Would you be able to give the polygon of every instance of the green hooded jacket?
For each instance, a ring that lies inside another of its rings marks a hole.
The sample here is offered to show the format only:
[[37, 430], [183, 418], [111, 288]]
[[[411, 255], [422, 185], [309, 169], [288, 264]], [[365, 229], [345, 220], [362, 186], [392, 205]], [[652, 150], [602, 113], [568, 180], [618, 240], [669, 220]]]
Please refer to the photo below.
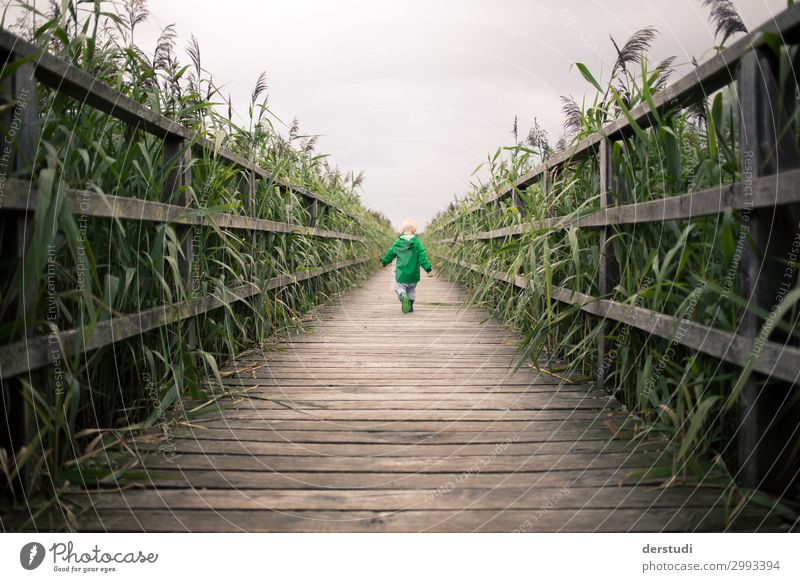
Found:
[[395, 278], [398, 283], [417, 283], [420, 279], [419, 270], [421, 266], [426, 272], [430, 272], [432, 268], [427, 256], [425, 248], [415, 235], [400, 234], [385, 256], [381, 259], [381, 263], [385, 266], [389, 264], [396, 258]]

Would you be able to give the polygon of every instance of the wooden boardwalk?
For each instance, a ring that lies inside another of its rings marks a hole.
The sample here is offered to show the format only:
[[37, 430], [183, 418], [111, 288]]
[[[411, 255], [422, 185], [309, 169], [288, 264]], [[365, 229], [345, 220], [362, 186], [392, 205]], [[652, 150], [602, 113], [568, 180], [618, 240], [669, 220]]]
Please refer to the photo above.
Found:
[[[154, 452], [143, 459], [150, 477], [138, 487], [77, 497], [81, 530], [144, 531], [651, 531], [722, 530], [727, 527], [719, 491], [709, 488], [673, 487], [661, 489], [630, 476], [640, 469], [672, 462], [656, 444], [635, 448], [613, 434], [609, 418], [620, 416], [618, 402], [583, 385], [559, 385], [559, 379], [528, 367], [513, 373], [518, 336], [480, 310], [463, 308], [464, 290], [441, 279], [422, 279], [415, 313], [403, 315], [391, 290], [392, 272], [388, 268], [322, 311], [312, 333], [293, 337], [282, 351], [246, 354], [225, 382], [247, 389], [250, 396], [173, 433], [178, 457], [171, 461]], [[772, 527], [757, 514], [743, 514], [735, 525], [750, 531]], [[137, 441], [140, 452], [156, 450], [160, 442]]]

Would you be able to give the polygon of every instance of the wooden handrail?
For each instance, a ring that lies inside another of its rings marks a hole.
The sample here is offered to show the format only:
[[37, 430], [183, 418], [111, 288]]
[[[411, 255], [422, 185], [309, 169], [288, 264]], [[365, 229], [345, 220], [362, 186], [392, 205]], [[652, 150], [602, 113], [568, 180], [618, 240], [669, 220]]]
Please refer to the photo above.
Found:
[[[655, 200], [625, 205], [594, 209], [589, 213], [580, 216], [568, 215], [550, 218], [540, 221], [530, 221], [499, 229], [458, 236], [459, 240], [469, 241], [494, 239], [525, 234], [539, 230], [569, 228], [573, 227], [586, 228], [688, 219], [719, 214], [727, 208], [738, 210], [746, 208], [767, 208], [775, 206], [800, 203], [800, 170], [791, 170], [782, 173], [760, 177], [752, 180], [750, 184], [732, 183], [696, 192], [682, 194]], [[441, 238], [433, 242], [452, 243], [457, 238]]]
[[224, 296], [207, 295], [184, 302], [164, 305], [100, 322], [90, 329], [51, 330], [49, 334], [30, 337], [2, 347], [0, 351], [0, 378], [5, 379], [38, 369], [59, 361], [64, 361], [65, 356], [95, 350], [169, 324], [184, 320], [253, 296], [263, 292], [318, 277], [327, 273], [363, 263], [370, 259], [358, 259], [324, 267], [271, 278], [262, 285], [246, 283], [226, 291]]
[[[238, 215], [215, 212], [198, 213], [197, 209], [170, 204], [127, 197], [101, 194], [97, 192], [73, 189], [68, 189], [64, 192], [65, 202], [72, 212], [94, 217], [168, 223], [179, 225], [202, 226], [214, 225], [218, 227], [254, 231], [305, 235], [326, 238], [365, 242], [364, 238], [356, 235], [295, 224], [278, 222]], [[3, 205], [6, 209], [35, 212], [40, 194], [31, 181], [8, 179], [5, 188]]]
[[[754, 339], [730, 332], [714, 328], [641, 307], [634, 308], [630, 305], [612, 300], [599, 298], [554, 285], [551, 296], [561, 302], [575, 306], [587, 313], [619, 322], [741, 367], [747, 365], [752, 354]], [[800, 375], [800, 349], [775, 342], [765, 341], [753, 365], [753, 370], [774, 378], [790, 382], [797, 382]], [[521, 289], [533, 289], [530, 281], [521, 276], [512, 276], [462, 261], [449, 258], [436, 254], [437, 258], [487, 277], [507, 283]], [[684, 331], [680, 338], [675, 335], [679, 330]]]

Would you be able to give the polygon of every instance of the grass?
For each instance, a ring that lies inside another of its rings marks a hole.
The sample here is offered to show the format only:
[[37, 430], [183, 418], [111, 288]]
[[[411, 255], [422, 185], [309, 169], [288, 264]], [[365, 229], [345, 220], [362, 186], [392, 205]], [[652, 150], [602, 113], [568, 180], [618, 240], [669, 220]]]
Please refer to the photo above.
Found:
[[[3, 254], [5, 276], [0, 284], [0, 345], [20, 339], [25, 333], [41, 334], [51, 325], [88, 332], [110, 317], [211, 294], [222, 295], [245, 282], [259, 283], [276, 276], [360, 258], [376, 258], [394, 236], [387, 219], [364, 208], [360, 200], [361, 176], [342, 174], [315, 151], [315, 137], [302, 135], [296, 122], [283, 129], [268, 107], [264, 75], [257, 78], [244, 125], [238, 124], [210, 74], [202, 68], [200, 46], [192, 38], [189, 65], [177, 61], [175, 30], [167, 26], [152, 54], [135, 43], [136, 28], [148, 15], [143, 1], [55, 3], [48, 14], [29, 8], [25, 18], [14, 24], [13, 30], [133, 99], [253, 161], [279, 177], [300, 185], [346, 210], [347, 214], [331, 210], [319, 214], [317, 227], [365, 236], [366, 242], [326, 239], [296, 234], [251, 233], [214, 227], [177, 228], [169, 224], [97, 219], [70, 213], [64, 204], [63, 191], [69, 187], [160, 202], [165, 180], [176, 159], [165, 159], [163, 141], [41, 86], [38, 93], [37, 155], [31, 175], [42, 196], [24, 258], [19, 263]], [[104, 435], [129, 436], [146, 427], [167, 431], [170, 421], [184, 417], [187, 397], [201, 404], [215, 398], [206, 379], [219, 379], [221, 364], [246, 349], [264, 344], [281, 331], [301, 323], [303, 313], [363, 280], [378, 261], [372, 261], [257, 295], [185, 322], [173, 324], [92, 352], [67, 356], [56, 373], [53, 367], [19, 379], [14, 392], [4, 386], [5, 405], [23, 394], [35, 411], [36, 433], [32, 441], [14, 452], [6, 441], [1, 449], [5, 500], [14, 504], [29, 501], [30, 494], [51, 494], [67, 484], [87, 486], [109, 479], [110, 468], [103, 468]], [[240, 171], [208, 151], [194, 151], [191, 168], [191, 208], [198, 214], [217, 212], [247, 215]], [[262, 219], [310, 225], [310, 210], [301, 198], [265, 179], [257, 183], [254, 214]], [[194, 240], [193, 289], [187, 289], [178, 268], [187, 236]], [[21, 288], [33, 289], [33, 300], [24, 314], [21, 308]], [[98, 467], [83, 471], [88, 461], [97, 461]], [[191, 332], [198, 340], [195, 346], [186, 341]], [[8, 229], [7, 213], [0, 224]]]
[[[525, 360], [546, 356], [564, 364], [562, 374], [600, 380], [638, 417], [636, 438], [655, 436], [669, 440], [672, 463], [661, 476], [669, 480], [708, 481], [712, 475], [724, 474], [724, 487], [734, 487], [738, 469], [737, 431], [739, 387], [748, 372], [610, 320], [604, 332], [613, 351], [604, 362], [597, 361], [598, 319], [552, 298], [554, 285], [598, 297], [599, 229], [525, 229], [522, 235], [466, 242], [464, 235], [562, 216], [579, 216], [600, 209], [598, 159], [571, 162], [551, 173], [548, 193], [537, 183], [518, 193], [528, 213], [523, 216], [508, 196], [495, 206], [487, 202], [491, 194], [574, 142], [592, 134], [641, 103], [647, 103], [667, 85], [674, 61], [650, 65], [646, 53], [657, 31], [645, 28], [620, 47], [615, 43], [619, 58], [609, 78], [601, 82], [581, 63], [576, 68], [596, 92], [595, 98], [579, 103], [564, 97], [565, 135], [554, 148], [537, 124], [522, 144], [514, 121], [515, 143], [492, 154], [483, 167], [488, 177], [437, 217], [428, 225], [428, 242], [434, 254], [513, 276], [522, 274], [533, 287], [524, 291], [452, 264], [446, 274], [470, 287], [472, 302], [485, 304], [525, 334]], [[611, 228], [609, 243], [619, 282], [605, 297], [725, 330], [736, 331], [745, 313], [746, 299], [737, 293], [740, 283], [739, 253], [748, 240], [739, 215], [727, 208], [718, 216]], [[740, 180], [738, 114], [735, 86], [728, 86], [687, 109], [677, 108], [656, 115], [653, 125], [613, 144], [614, 197], [622, 204], [653, 200]], [[787, 293], [779, 332], [771, 339], [796, 347], [799, 342], [797, 295]], [[789, 71], [797, 60], [799, 49], [776, 40], [769, 45], [780, 71]], [[797, 88], [791, 74], [780, 76], [795, 101], [788, 107], [793, 122], [798, 116]], [[796, 469], [800, 446], [795, 438], [791, 458], [784, 470]], [[798, 417], [798, 395], [794, 390], [789, 409], [794, 418]], [[737, 31], [733, 25], [721, 28], [724, 38]], [[433, 238], [456, 239], [456, 243], [437, 244]], [[764, 274], [777, 287], [776, 273]], [[753, 308], [763, 324], [766, 312]], [[764, 391], [775, 383], [761, 378]]]

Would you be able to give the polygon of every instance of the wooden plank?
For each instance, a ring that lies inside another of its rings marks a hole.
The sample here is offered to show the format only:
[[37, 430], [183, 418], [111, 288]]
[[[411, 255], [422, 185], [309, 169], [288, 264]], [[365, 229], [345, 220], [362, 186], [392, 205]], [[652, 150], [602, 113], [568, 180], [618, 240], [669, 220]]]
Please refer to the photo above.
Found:
[[[299, 456], [326, 457], [351, 456], [370, 458], [399, 457], [413, 457], [436, 458], [452, 456], [470, 456], [479, 458], [486, 456], [528, 456], [544, 449], [550, 454], [621, 453], [635, 450], [629, 442], [585, 439], [573, 441], [544, 442], [536, 448], [525, 442], [512, 442], [501, 450], [493, 443], [441, 444], [390, 444], [380, 443], [364, 444], [276, 442], [233, 440], [200, 440], [199, 436], [195, 438], [176, 439], [175, 443], [183, 454], [201, 453], [212, 455], [218, 454], [239, 455]], [[164, 442], [137, 439], [135, 445], [137, 451], [156, 451]], [[653, 449], [663, 447], [663, 443], [652, 444]], [[646, 445], [637, 450], [649, 450]]]
[[[260, 375], [279, 378], [284, 372], [290, 372], [298, 368], [309, 374], [316, 374], [328, 369], [334, 374], [352, 372], [356, 375], [363, 374], [384, 374], [399, 367], [397, 363], [382, 361], [379, 356], [367, 357], [363, 361], [350, 363], [339, 358], [325, 358], [324, 354], [293, 350], [284, 357], [276, 357], [267, 361], [263, 360], [237, 360], [236, 367], [226, 367], [223, 372], [230, 375], [239, 374], [239, 378], [256, 378]], [[538, 374], [536, 368], [523, 366], [517, 376], [514, 371], [519, 354], [507, 355], [505, 364], [501, 358], [499, 363], [488, 362], [484, 365], [474, 364], [466, 357], [454, 358], [449, 360], [415, 359], [415, 362], [423, 363], [432, 376], [454, 369], [457, 376], [469, 376], [499, 378], [537, 378], [542, 384], [555, 383], [561, 380], [549, 374]], [[420, 376], [425, 373], [417, 371], [409, 376]], [[580, 377], [572, 376], [571, 381], [580, 381]]]
[[302, 393], [295, 390], [324, 390], [330, 393], [364, 395], [371, 395], [376, 399], [386, 398], [393, 394], [409, 389], [416, 390], [413, 394], [423, 396], [422, 401], [438, 395], [444, 397], [457, 391], [472, 397], [500, 394], [510, 397], [527, 394], [553, 397], [559, 394], [586, 394], [585, 388], [581, 385], [569, 385], [560, 391], [557, 384], [539, 385], [501, 385], [493, 386], [489, 383], [478, 385], [467, 383], [461, 388], [454, 386], [452, 380], [448, 385], [444, 379], [433, 385], [426, 385], [425, 380], [418, 380], [412, 385], [402, 385], [385, 381], [377, 381], [373, 384], [363, 383], [355, 386], [342, 379], [337, 382], [323, 384], [322, 380], [305, 384], [274, 381], [262, 383], [258, 381], [227, 381], [222, 384], [227, 389], [242, 389], [242, 398], [247, 399], [247, 395], [256, 391], [260, 394], [291, 396], [299, 398]]
[[[610, 416], [606, 413], [571, 411], [567, 413], [541, 412], [521, 420], [488, 419], [474, 420], [455, 418], [451, 420], [411, 420], [394, 418], [390, 420], [370, 419], [337, 419], [310, 417], [300, 414], [295, 414], [280, 418], [270, 418], [271, 415], [251, 414], [242, 416], [226, 408], [216, 420], [211, 417], [192, 421], [190, 426], [180, 425], [174, 431], [175, 438], [210, 439], [234, 439], [240, 436], [243, 441], [258, 440], [262, 433], [301, 430], [310, 431], [373, 431], [377, 430], [402, 432], [417, 431], [439, 432], [446, 431], [475, 432], [514, 432], [540, 430], [544, 436], [552, 435], [555, 430], [561, 430], [572, 424], [578, 428], [609, 428], [607, 437], [614, 436], [613, 426], [621, 425], [625, 415]], [[256, 432], [236, 433], [240, 430], [251, 429]], [[159, 438], [158, 434], [147, 438]]]
[[500, 512], [492, 510], [406, 511], [393, 512], [347, 511], [300, 511], [291, 513], [279, 511], [207, 511], [200, 514], [193, 510], [160, 511], [156, 510], [136, 511], [135, 522], [129, 509], [104, 511], [101, 518], [91, 511], [86, 513], [86, 530], [107, 532], [122, 531], [166, 532], [181, 531], [204, 532], [531, 532], [670, 532], [768, 531], [780, 530], [775, 519], [765, 519], [760, 511], [745, 511], [731, 524], [721, 512], [710, 512], [705, 509], [655, 509], [644, 512], [640, 509], [576, 509], [560, 510], [556, 508], [546, 511], [512, 510]]
[[[419, 410], [409, 410], [399, 418], [396, 412], [387, 410], [334, 410], [322, 409], [310, 411], [301, 411], [286, 409], [237, 412], [231, 412], [228, 408], [224, 408], [226, 418], [245, 418], [256, 419], [262, 423], [272, 420], [311, 419], [322, 421], [349, 423], [353, 421], [388, 422], [397, 423], [408, 421], [441, 421], [445, 422], [484, 421], [496, 422], [505, 421], [535, 421], [556, 420], [561, 421], [566, 418], [577, 419], [616, 418], [619, 413], [614, 411], [578, 410], [561, 411], [557, 410], [536, 411], [534, 415], [529, 412], [507, 410], [498, 415], [495, 411], [471, 410], [464, 411], [423, 409]], [[207, 426], [217, 421], [212, 417], [208, 416], [190, 421], [196, 426]]]
[[453, 392], [432, 393], [420, 392], [395, 392], [391, 394], [367, 392], [346, 392], [338, 390], [319, 391], [319, 387], [307, 389], [291, 389], [285, 390], [278, 388], [265, 389], [258, 391], [256, 399], [246, 399], [247, 406], [259, 407], [272, 398], [279, 398], [322, 403], [327, 406], [335, 402], [366, 403], [383, 403], [391, 406], [404, 402], [417, 405], [426, 405], [430, 402], [452, 404], [472, 404], [477, 405], [488, 403], [495, 405], [511, 405], [520, 403], [535, 404], [548, 404], [556, 400], [565, 404], [589, 402], [594, 406], [603, 406], [614, 401], [607, 395], [589, 395], [578, 392], [538, 392], [516, 393], [482, 392], [475, 393]]
[[[229, 471], [177, 469], [173, 467], [156, 470], [147, 470], [145, 477], [136, 477], [138, 483], [161, 490], [202, 488], [261, 489], [309, 489], [329, 491], [340, 489], [379, 490], [390, 489], [435, 489], [448, 482], [463, 479], [463, 472], [453, 473], [406, 474], [402, 473], [339, 473], [243, 471]], [[478, 488], [521, 487], [604, 486], [616, 487], [626, 483], [648, 486], [660, 485], [662, 480], [642, 480], [636, 470], [616, 468], [610, 469], [554, 470], [539, 473], [476, 473], [469, 476], [469, 486]], [[115, 489], [107, 489], [108, 494], [116, 493]], [[129, 477], [120, 482], [130, 482]]]
[[[377, 357], [354, 362], [343, 361], [338, 357], [313, 354], [293, 350], [284, 357], [279, 356], [266, 360], [236, 360], [236, 367], [224, 367], [223, 372], [232, 374], [241, 372], [243, 377], [257, 377], [253, 374], [262, 373], [262, 367], [269, 366], [271, 376], [280, 376], [282, 372], [296, 370], [299, 365], [302, 370], [312, 374], [324, 370], [330, 370], [335, 373], [354, 372], [379, 374], [398, 367], [396, 363], [383, 361]], [[505, 357], [505, 363], [501, 357], [498, 362], [473, 363], [469, 358], [454, 358], [452, 360], [418, 359], [414, 361], [424, 363], [427, 370], [434, 374], [455, 368], [454, 372], [458, 375], [490, 375], [494, 378], [509, 376], [513, 378], [517, 355]], [[521, 376], [527, 377], [528, 373], [536, 374], [535, 369], [523, 366]], [[536, 376], [546, 384], [545, 378], [553, 378], [548, 375]]]
[[529, 394], [586, 393], [586, 386], [578, 384], [567, 384], [562, 386], [558, 381], [529, 383], [510, 383], [500, 382], [494, 383], [490, 380], [472, 381], [471, 377], [456, 377], [452, 379], [438, 378], [410, 378], [408, 384], [399, 384], [397, 379], [378, 379], [367, 382], [363, 381], [355, 383], [344, 377], [338, 379], [326, 378], [312, 379], [308, 381], [293, 381], [281, 378], [269, 379], [249, 379], [243, 378], [223, 379], [222, 386], [244, 388], [251, 392], [253, 387], [270, 388], [274, 394], [295, 394], [294, 390], [323, 389], [342, 394], [371, 394], [378, 399], [399, 391], [412, 390], [414, 394], [422, 395], [451, 394], [457, 391], [464, 394]]
[[[536, 430], [535, 426], [530, 430], [506, 433], [502, 431], [451, 431], [345, 430], [332, 431], [320, 430], [298, 431], [278, 431], [270, 429], [265, 422], [249, 424], [249, 428], [242, 428], [243, 422], [223, 420], [215, 426], [226, 426], [228, 439], [233, 434], [242, 434], [243, 438], [252, 439], [257, 438], [263, 442], [287, 442], [356, 444], [506, 444], [511, 442], [532, 443], [558, 442], [573, 442], [578, 439], [597, 440], [610, 440], [614, 435], [606, 428], [591, 428], [586, 425], [579, 427], [569, 426], [565, 428], [549, 426]], [[206, 431], [196, 430], [195, 435], [206, 438]]]
[[568, 470], [578, 470], [588, 468], [621, 468], [628, 469], [667, 466], [671, 463], [671, 457], [650, 453], [631, 454], [627, 453], [582, 454], [566, 455], [498, 456], [489, 459], [451, 456], [438, 459], [421, 457], [374, 458], [337, 456], [331, 457], [231, 455], [219, 454], [181, 454], [174, 459], [154, 458], [148, 462], [148, 469], [156, 470], [167, 467], [177, 467], [182, 470], [195, 469], [224, 471], [231, 470], [273, 471], [280, 472], [326, 472], [413, 473], [446, 473], [463, 471], [487, 473], [509, 473], [550, 471], [555, 469]]
[[582, 409], [589, 410], [617, 410], [621, 406], [618, 402], [597, 398], [576, 399], [567, 401], [561, 398], [534, 400], [509, 399], [502, 401], [487, 399], [480, 401], [461, 400], [457, 401], [437, 400], [406, 400], [330, 401], [308, 401], [296, 399], [289, 396], [284, 396], [273, 401], [267, 400], [260, 401], [259, 409], [278, 409], [288, 407], [300, 411], [312, 412], [318, 410], [405, 410], [409, 408], [416, 409], [461, 411], [478, 410], [504, 411], [509, 410], [513, 411], [566, 410]]
[[[435, 368], [428, 372], [410, 372], [406, 379], [399, 379], [391, 371], [399, 369], [398, 365], [381, 368], [345, 367], [334, 368], [327, 374], [325, 367], [313, 368], [305, 368], [298, 364], [299, 371], [294, 371], [282, 366], [277, 369], [270, 367], [264, 367], [233, 378], [226, 378], [222, 382], [250, 385], [258, 384], [261, 380], [285, 381], [289, 384], [302, 385], [309, 380], [311, 385], [315, 385], [321, 381], [335, 385], [337, 380], [346, 380], [349, 385], [360, 386], [374, 381], [376, 386], [383, 385], [395, 386], [405, 385], [411, 388], [420, 384], [435, 386], [449, 385], [459, 387], [467, 385], [488, 387], [507, 386], [574, 386], [578, 383], [569, 384], [569, 380], [550, 374], [539, 374], [527, 369], [522, 369], [517, 373], [509, 372], [509, 368], [483, 369], [461, 369], [450, 374], [446, 367]], [[351, 384], [350, 380], [358, 381]], [[451, 380], [458, 380], [454, 384]]]
[[128, 491], [118, 495], [95, 494], [90, 496], [68, 495], [65, 500], [91, 509], [174, 510], [276, 510], [401, 511], [415, 508], [433, 510], [483, 509], [499, 511], [527, 509], [539, 510], [558, 501], [558, 509], [602, 509], [615, 510], [623, 506], [627, 509], [637, 508], [647, 510], [654, 508], [712, 508], [723, 504], [719, 492], [688, 487], [676, 487], [660, 490], [632, 487], [592, 487], [559, 488], [549, 487], [535, 488], [515, 487], [492, 489], [458, 488], [443, 494], [434, 489], [390, 490], [369, 491], [345, 490], [322, 492], [311, 490], [236, 490], [220, 489], [185, 492], [172, 490], [163, 492], [145, 491]]

